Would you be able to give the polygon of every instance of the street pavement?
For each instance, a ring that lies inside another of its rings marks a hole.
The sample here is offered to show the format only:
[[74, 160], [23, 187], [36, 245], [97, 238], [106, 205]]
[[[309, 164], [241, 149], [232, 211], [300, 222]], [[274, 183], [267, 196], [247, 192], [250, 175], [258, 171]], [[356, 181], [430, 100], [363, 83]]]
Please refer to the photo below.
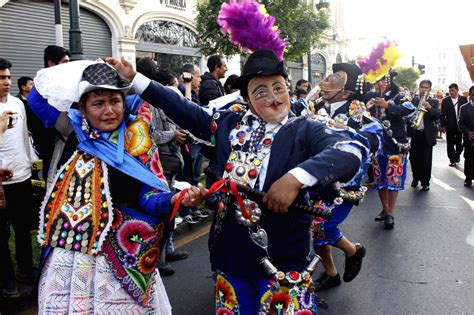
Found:
[[[320, 314], [474, 314], [474, 188], [469, 189], [463, 186], [464, 178], [462, 166], [449, 167], [446, 155], [445, 141], [441, 140], [434, 149], [431, 190], [427, 192], [411, 188], [411, 175], [406, 179], [407, 188], [400, 194], [395, 221], [395, 230], [385, 231], [381, 222], [375, 222], [374, 217], [382, 210], [377, 193], [374, 189], [369, 190], [364, 202], [359, 207], [354, 207], [349, 217], [342, 226], [342, 231], [351, 240], [363, 243], [368, 248], [361, 272], [356, 279], [331, 290], [319, 293], [329, 305], [328, 311], [321, 310]], [[188, 259], [172, 263], [176, 271], [175, 275], [163, 279], [173, 307], [173, 315], [205, 315], [213, 314], [213, 283], [207, 247], [207, 235], [203, 226], [194, 231], [190, 231], [184, 238], [176, 240], [181, 249], [191, 253]], [[344, 265], [344, 255], [336, 249], [334, 253], [336, 263], [342, 276]]]
[[[351, 283], [344, 283], [338, 287], [319, 294], [330, 305], [327, 311], [321, 310], [319, 314], [474, 314], [474, 188], [464, 188], [462, 166], [449, 167], [446, 155], [445, 141], [440, 141], [434, 149], [433, 170], [430, 192], [425, 192], [410, 187], [411, 178], [409, 174], [406, 183], [408, 187], [400, 194], [395, 221], [395, 229], [390, 231], [383, 230], [383, 223], [373, 221], [381, 209], [377, 192], [371, 189], [361, 205], [353, 208], [352, 212], [342, 227], [342, 231], [351, 240], [362, 243], [368, 248], [361, 272]], [[208, 223], [193, 227], [181, 226], [174, 242], [177, 247], [190, 253], [188, 259], [171, 263], [177, 272], [172, 276], [163, 278], [167, 292], [173, 307], [173, 315], [214, 315], [213, 284], [207, 247]], [[35, 301], [29, 307], [26, 301], [17, 301], [0, 308], [0, 314], [36, 314]], [[339, 271], [343, 273], [344, 255], [336, 249], [334, 255]]]

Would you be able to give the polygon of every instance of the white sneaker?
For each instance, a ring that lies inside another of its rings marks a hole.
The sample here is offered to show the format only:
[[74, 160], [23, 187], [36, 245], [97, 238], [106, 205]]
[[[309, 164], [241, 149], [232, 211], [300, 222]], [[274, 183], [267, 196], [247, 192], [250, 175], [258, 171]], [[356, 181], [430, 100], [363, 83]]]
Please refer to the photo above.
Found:
[[190, 224], [195, 224], [199, 222], [200, 221], [198, 221], [194, 218], [193, 217], [191, 214], [186, 215], [183, 219], [185, 221]]
[[175, 218], [175, 224], [178, 225], [182, 223], [183, 222], [183, 218], [181, 218], [178, 214]]
[[209, 215], [207, 211], [206, 210], [200, 211], [202, 210], [197, 210], [193, 212], [193, 216], [194, 215], [200, 218], [205, 218], [209, 217]]

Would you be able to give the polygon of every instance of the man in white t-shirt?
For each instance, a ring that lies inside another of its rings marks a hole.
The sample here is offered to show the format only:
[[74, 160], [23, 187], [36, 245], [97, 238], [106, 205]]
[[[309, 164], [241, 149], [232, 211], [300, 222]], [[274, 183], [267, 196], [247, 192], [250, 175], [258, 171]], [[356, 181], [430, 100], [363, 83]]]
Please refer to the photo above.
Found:
[[10, 69], [12, 65], [8, 60], [0, 58], [0, 115], [8, 111], [14, 113], [9, 124], [15, 126], [6, 130], [2, 137], [0, 145], [0, 167], [11, 170], [13, 174], [10, 180], [2, 182], [8, 207], [0, 210], [0, 273], [1, 293], [6, 298], [18, 297], [18, 293], [10, 251], [8, 247], [8, 241], [10, 237], [10, 225], [12, 225], [15, 233], [16, 258], [20, 280], [32, 282], [33, 277], [32, 247], [30, 230], [34, 221], [35, 214], [31, 203], [32, 199], [31, 176], [31, 165], [29, 157], [29, 146], [25, 110], [23, 102], [19, 99], [10, 95], [11, 81]]

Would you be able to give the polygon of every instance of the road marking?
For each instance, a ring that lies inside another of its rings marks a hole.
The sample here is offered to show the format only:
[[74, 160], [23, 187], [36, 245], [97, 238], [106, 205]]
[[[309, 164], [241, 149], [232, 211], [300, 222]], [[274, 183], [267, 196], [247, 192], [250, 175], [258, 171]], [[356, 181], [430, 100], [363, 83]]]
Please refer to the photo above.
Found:
[[470, 233], [470, 234], [467, 235], [466, 240], [467, 244], [473, 246], [474, 246], [474, 227], [473, 227]]
[[200, 237], [209, 233], [210, 228], [211, 224], [209, 223], [208, 223], [190, 234], [174, 242], [175, 248], [178, 248], [183, 246], [191, 242]]
[[450, 167], [451, 173], [452, 171], [455, 175], [464, 180], [465, 178], [464, 172], [462, 168], [462, 170], [460, 170], [456, 167]]
[[433, 183], [445, 189], [446, 190], [451, 191], [456, 190], [456, 189], [450, 186], [437, 178], [433, 176], [432, 175], [432, 179]]
[[474, 212], [474, 200], [472, 200], [468, 198], [461, 195], [461, 198], [470, 206], [471, 210], [473, 210]]

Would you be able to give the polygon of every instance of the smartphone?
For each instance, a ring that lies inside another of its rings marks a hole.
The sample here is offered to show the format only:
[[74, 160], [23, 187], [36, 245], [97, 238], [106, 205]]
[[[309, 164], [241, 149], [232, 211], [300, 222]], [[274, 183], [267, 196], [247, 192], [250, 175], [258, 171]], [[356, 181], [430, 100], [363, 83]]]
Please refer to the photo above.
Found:
[[182, 75], [183, 81], [186, 82], [191, 82], [193, 78], [193, 75], [191, 73], [187, 72], [183, 72]]
[[17, 113], [13, 113], [12, 116], [9, 117], [8, 123], [8, 127], [11, 128], [16, 124], [18, 117], [17, 118]]

